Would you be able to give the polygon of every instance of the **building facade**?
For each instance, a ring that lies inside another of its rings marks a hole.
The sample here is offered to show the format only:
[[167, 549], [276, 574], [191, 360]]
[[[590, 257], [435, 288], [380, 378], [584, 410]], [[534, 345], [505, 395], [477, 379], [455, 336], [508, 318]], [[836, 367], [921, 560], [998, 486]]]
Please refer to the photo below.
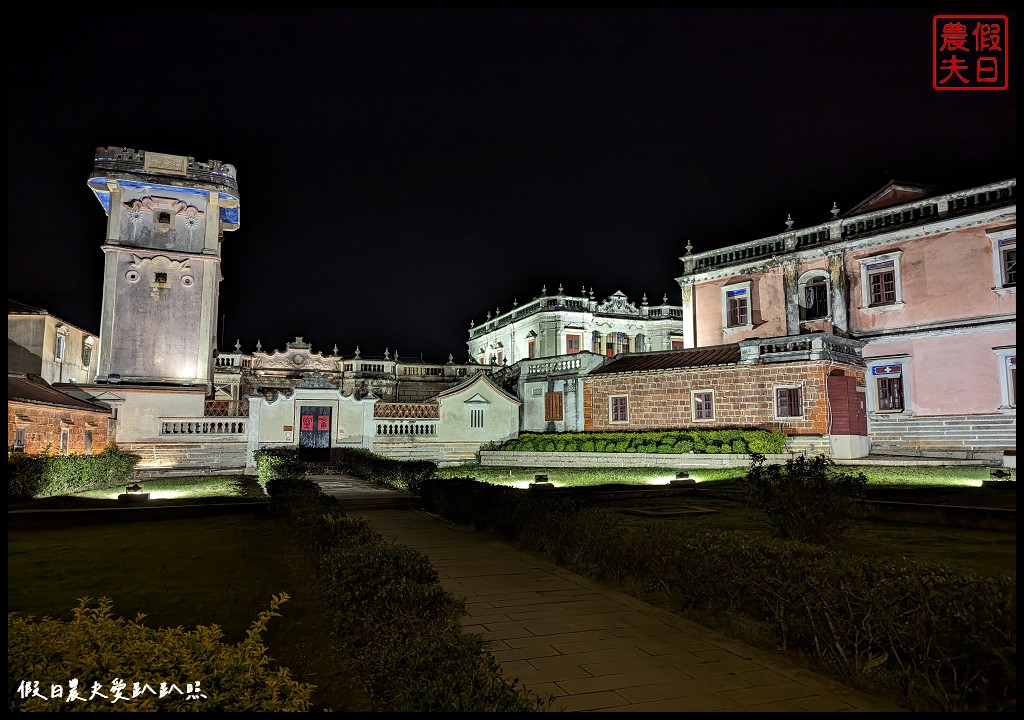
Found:
[[778, 430], [787, 434], [787, 449], [792, 452], [822, 452], [837, 458], [860, 458], [868, 454], [867, 427], [863, 387], [865, 372], [861, 351], [862, 343], [827, 333], [748, 340], [729, 344], [665, 352], [618, 356], [590, 372], [584, 380], [584, 426], [587, 431], [636, 431], [674, 429], [707, 430], [740, 428]]
[[669, 304], [666, 295], [661, 305], [650, 305], [645, 294], [639, 308], [618, 290], [605, 301], [597, 301], [592, 291], [581, 290], [581, 295], [566, 294], [560, 285], [557, 293], [549, 296], [545, 285], [540, 296], [521, 306], [514, 302], [511, 310], [502, 313], [499, 306], [493, 314], [488, 312], [485, 321], [479, 325], [471, 323], [467, 345], [469, 357], [484, 365], [505, 365], [527, 360], [588, 352], [609, 357], [620, 353], [665, 350], [683, 347], [683, 307]]
[[9, 299], [8, 304], [8, 359], [9, 371], [38, 376], [49, 384], [73, 383], [88, 384], [94, 381], [96, 376], [99, 339], [94, 334], [81, 329], [49, 313], [45, 309], [35, 308]]
[[1015, 284], [1016, 220], [1015, 179], [939, 195], [926, 188], [893, 181], [845, 214], [834, 208], [832, 221], [801, 229], [790, 228], [784, 233], [698, 254], [688, 246], [681, 278], [685, 345], [690, 349], [753, 339], [823, 332], [862, 341], [865, 364], [865, 391], [872, 453], [998, 460], [1004, 451], [1015, 449], [1016, 288]]

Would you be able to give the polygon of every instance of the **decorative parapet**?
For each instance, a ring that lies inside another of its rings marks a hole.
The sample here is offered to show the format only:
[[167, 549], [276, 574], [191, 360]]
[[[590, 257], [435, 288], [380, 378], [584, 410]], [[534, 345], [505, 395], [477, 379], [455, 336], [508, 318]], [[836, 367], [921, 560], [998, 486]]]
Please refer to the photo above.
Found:
[[191, 439], [204, 435], [227, 436], [239, 436], [239, 440], [245, 438], [248, 419], [226, 419], [222, 420], [209, 418], [161, 418], [160, 436], [164, 438], [176, 436]]
[[192, 180], [225, 186], [237, 191], [237, 171], [232, 165], [216, 160], [201, 162], [189, 157], [157, 153], [124, 147], [111, 146], [109, 147], [97, 147], [94, 156], [94, 163], [96, 168], [118, 171], [183, 177]]
[[582, 359], [572, 356], [556, 359], [558, 360], [547, 361], [531, 362], [525, 365], [525, 374], [528, 376], [534, 375], [563, 374], [569, 373], [578, 374], [583, 367]]
[[815, 333], [769, 338], [755, 338], [739, 342], [741, 364], [754, 364], [784, 362], [804, 360], [829, 360], [864, 366], [862, 351], [867, 342], [841, 337], [827, 333]]
[[430, 403], [376, 403], [374, 407], [374, 418], [380, 418], [439, 419], [439, 405]]
[[861, 238], [934, 222], [947, 217], [955, 217], [1014, 204], [1016, 183], [1014, 179], [970, 189], [922, 199], [823, 223], [806, 228], [700, 253], [687, 252], [681, 259], [684, 265], [684, 275], [706, 272], [717, 268], [770, 259], [779, 255]]
[[400, 437], [404, 440], [416, 439], [420, 437], [425, 439], [437, 437], [440, 422], [436, 421], [431, 422], [411, 420], [405, 421], [395, 420], [395, 421], [375, 423], [375, 435], [381, 437]]

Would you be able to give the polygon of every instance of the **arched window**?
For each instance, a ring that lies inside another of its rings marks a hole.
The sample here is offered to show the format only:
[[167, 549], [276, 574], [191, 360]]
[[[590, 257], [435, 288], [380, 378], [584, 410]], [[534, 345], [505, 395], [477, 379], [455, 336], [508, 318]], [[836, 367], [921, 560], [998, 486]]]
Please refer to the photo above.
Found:
[[828, 274], [822, 270], [811, 270], [801, 276], [798, 283], [798, 297], [801, 321], [808, 321], [826, 318], [830, 316], [830, 304], [829, 299], [830, 291]]

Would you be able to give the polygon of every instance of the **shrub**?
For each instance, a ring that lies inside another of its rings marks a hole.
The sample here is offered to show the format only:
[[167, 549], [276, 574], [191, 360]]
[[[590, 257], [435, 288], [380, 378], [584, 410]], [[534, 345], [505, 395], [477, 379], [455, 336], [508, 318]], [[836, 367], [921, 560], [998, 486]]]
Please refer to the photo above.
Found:
[[112, 445], [95, 455], [52, 455], [48, 452], [36, 455], [19, 452], [9, 452], [8, 491], [9, 498], [28, 499], [72, 494], [91, 487], [107, 487], [127, 483], [141, 457], [137, 454], [125, 452]]
[[[234, 646], [222, 643], [222, 631], [216, 626], [199, 626], [188, 632], [179, 627], [156, 629], [142, 624], [143, 614], [131, 621], [111, 616], [112, 600], [102, 597], [94, 607], [89, 598], [81, 598], [70, 621], [8, 615], [8, 683], [39, 681], [43, 687], [77, 680], [84, 683], [79, 693], [89, 693], [93, 683], [103, 684], [108, 699], [114, 696], [109, 684], [123, 680], [124, 704], [119, 707], [103, 701], [84, 702], [73, 709], [103, 711], [118, 710], [181, 712], [187, 711], [252, 712], [308, 711], [314, 686], [294, 680], [286, 667], [271, 668], [262, 637], [270, 618], [280, 616], [277, 610], [290, 598], [284, 593], [272, 597], [269, 609], [258, 614], [244, 640]], [[9, 693], [9, 712], [65, 710], [61, 701]], [[183, 692], [158, 698], [161, 683], [173, 684]], [[133, 699], [134, 683], [139, 683], [142, 693]], [[185, 693], [190, 684], [196, 696], [193, 700]]]
[[585, 441], [580, 444], [580, 451], [585, 452], [595, 452], [595, 442], [588, 440]]
[[826, 544], [840, 539], [853, 519], [855, 510], [863, 498], [867, 480], [863, 473], [854, 474], [837, 470], [834, 462], [823, 454], [809, 459], [801, 455], [786, 461], [785, 465], [765, 465], [765, 457], [753, 453], [750, 469], [745, 480], [754, 503], [765, 514], [780, 538]]

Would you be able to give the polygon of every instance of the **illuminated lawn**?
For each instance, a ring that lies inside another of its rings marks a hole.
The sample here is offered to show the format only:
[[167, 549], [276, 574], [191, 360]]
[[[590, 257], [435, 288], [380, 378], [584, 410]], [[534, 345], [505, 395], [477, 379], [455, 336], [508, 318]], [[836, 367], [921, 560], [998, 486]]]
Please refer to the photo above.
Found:
[[[667, 468], [537, 468], [531, 467], [507, 468], [470, 464], [437, 469], [437, 477], [474, 477], [479, 481], [491, 484], [524, 488], [534, 481], [537, 474], [544, 474], [557, 487], [583, 487], [608, 484], [645, 485], [664, 484], [675, 478], [676, 470]], [[976, 486], [989, 477], [988, 468], [977, 466], [936, 467], [932, 466], [896, 467], [869, 465], [840, 465], [836, 469], [845, 472], [862, 472], [868, 479], [869, 485], [925, 486], [936, 487]], [[705, 469], [680, 466], [679, 470], [685, 470], [689, 476], [699, 482], [716, 481], [733, 481], [746, 477], [747, 467]]]

